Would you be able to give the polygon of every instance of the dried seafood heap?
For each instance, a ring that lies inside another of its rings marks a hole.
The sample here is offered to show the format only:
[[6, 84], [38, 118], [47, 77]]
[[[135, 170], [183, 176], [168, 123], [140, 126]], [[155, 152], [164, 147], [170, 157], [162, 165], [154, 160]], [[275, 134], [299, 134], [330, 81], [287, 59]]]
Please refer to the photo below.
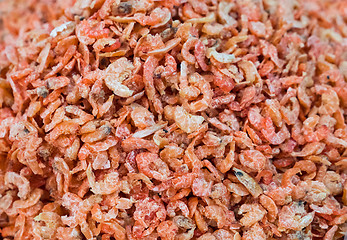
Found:
[[5, 0], [0, 3], [0, 180], [0, 232], [3, 239], [122, 239], [201, 240], [324, 239], [340, 239], [347, 229], [347, 129], [346, 124], [347, 102], [347, 2], [343, 0], [330, 1], [308, 0], [128, 0]]

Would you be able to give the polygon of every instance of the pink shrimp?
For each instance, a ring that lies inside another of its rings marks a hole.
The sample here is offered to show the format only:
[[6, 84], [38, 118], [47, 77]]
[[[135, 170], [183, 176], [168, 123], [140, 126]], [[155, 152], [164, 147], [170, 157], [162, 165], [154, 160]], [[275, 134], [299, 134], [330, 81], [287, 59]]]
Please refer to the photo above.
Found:
[[262, 195], [259, 197], [259, 201], [262, 206], [267, 210], [267, 216], [270, 222], [274, 222], [276, 220], [278, 213], [278, 208], [274, 200], [269, 197], [265, 195]]
[[198, 39], [196, 38], [190, 38], [183, 44], [182, 48], [181, 53], [185, 61], [189, 63], [190, 64], [195, 64], [196, 60], [196, 58], [188, 51], [193, 48], [198, 44]]
[[9, 185], [13, 184], [13, 185], [17, 186], [18, 190], [18, 194], [17, 194], [19, 198], [23, 198], [23, 199], [27, 198], [30, 192], [30, 184], [28, 180], [24, 177], [14, 172], [8, 172], [5, 174], [4, 181], [5, 185], [9, 186]]
[[289, 205], [283, 206], [279, 213], [279, 227], [286, 229], [290, 229], [294, 230], [299, 231], [308, 226], [313, 220], [314, 216], [314, 212], [306, 213], [306, 211], [302, 202], [294, 202]]
[[206, 50], [204, 44], [199, 40], [195, 46], [194, 53], [195, 58], [197, 62], [203, 71], [207, 71], [209, 67], [208, 66], [205, 61]]
[[195, 73], [190, 77], [190, 82], [198, 88], [203, 96], [203, 98], [199, 100], [192, 102], [188, 105], [190, 110], [194, 113], [206, 110], [210, 105], [212, 101], [213, 93], [213, 92], [210, 85], [200, 74], [196, 73]]
[[170, 175], [170, 171], [166, 163], [161, 160], [158, 155], [153, 153], [144, 152], [137, 155], [136, 158], [137, 165], [139, 169], [139, 171], [150, 177], [160, 181], [166, 181], [168, 180]]
[[165, 55], [165, 63], [164, 76], [167, 77], [173, 75], [175, 72], [176, 74], [177, 68], [177, 64], [175, 58], [171, 55], [167, 53]]
[[241, 164], [253, 170], [254, 171], [260, 171], [264, 169], [267, 161], [266, 157], [260, 152], [256, 150], [245, 150], [247, 151], [243, 151], [239, 156], [239, 157]]
[[271, 144], [278, 145], [282, 143], [287, 139], [290, 137], [290, 133], [284, 123], [278, 133], [275, 132], [275, 129], [273, 125], [273, 121], [268, 117], [266, 117], [265, 120], [263, 129], [261, 129], [261, 132], [268, 142], [269, 141]]
[[246, 231], [245, 232], [242, 237], [242, 240], [263, 240], [267, 239], [266, 235], [263, 229], [259, 224], [260, 223], [255, 223], [251, 228]]
[[[137, 237], [141, 237], [144, 235], [149, 235], [159, 224], [159, 223], [164, 221], [166, 217], [166, 212], [165, 207], [159, 197], [155, 196], [152, 198], [148, 197], [144, 199], [138, 201], [135, 205], [136, 210], [133, 215], [134, 221], [135, 219], [135, 224], [133, 228], [134, 235]], [[144, 229], [149, 228], [146, 230]]]
[[149, 56], [145, 62], [143, 66], [143, 81], [145, 85], [146, 94], [147, 94], [149, 100], [152, 101], [154, 107], [156, 111], [157, 112], [161, 114], [163, 113], [163, 109], [162, 104], [159, 98], [158, 99], [158, 95], [154, 86], [153, 75], [153, 74], [155, 70], [158, 65], [158, 59], [152, 56]]
[[146, 149], [153, 153], [158, 153], [159, 151], [159, 149], [157, 145], [151, 140], [147, 140], [140, 138], [129, 137], [122, 141], [122, 147], [124, 150], [124, 151], [128, 152], [139, 149]]
[[156, 230], [157, 230], [158, 234], [161, 238], [161, 239], [166, 240], [174, 240], [176, 235], [177, 234], [179, 229], [171, 220], [166, 220], [168, 221], [164, 221], [159, 224]]
[[175, 212], [178, 207], [179, 211], [180, 209], [182, 213], [185, 217], [188, 217], [189, 213], [189, 211], [188, 207], [183, 201], [179, 200], [175, 201], [170, 201], [168, 205], [167, 206], [167, 214], [169, 217], [173, 217], [176, 216], [176, 212]]
[[202, 177], [197, 177], [199, 178], [195, 178], [192, 185], [192, 190], [194, 195], [197, 196], [202, 197], [206, 197], [210, 195], [212, 188], [213, 182], [211, 181], [207, 181]]
[[78, 37], [79, 41], [86, 45], [89, 45], [94, 43], [96, 39], [98, 39], [108, 37], [109, 31], [110, 33], [109, 29], [103, 27], [106, 25], [102, 22], [101, 23], [96, 20], [90, 19], [87, 20], [84, 20], [79, 23], [76, 27], [76, 36]]

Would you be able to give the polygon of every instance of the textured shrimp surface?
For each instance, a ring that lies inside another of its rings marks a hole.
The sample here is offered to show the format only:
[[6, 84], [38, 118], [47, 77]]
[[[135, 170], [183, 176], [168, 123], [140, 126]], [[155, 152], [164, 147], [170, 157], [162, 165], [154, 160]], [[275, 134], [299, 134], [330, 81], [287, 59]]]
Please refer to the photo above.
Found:
[[0, 239], [117, 240], [214, 240], [317, 239], [331, 240], [342, 239], [347, 229], [347, 0], [2, 0], [0, 4]]

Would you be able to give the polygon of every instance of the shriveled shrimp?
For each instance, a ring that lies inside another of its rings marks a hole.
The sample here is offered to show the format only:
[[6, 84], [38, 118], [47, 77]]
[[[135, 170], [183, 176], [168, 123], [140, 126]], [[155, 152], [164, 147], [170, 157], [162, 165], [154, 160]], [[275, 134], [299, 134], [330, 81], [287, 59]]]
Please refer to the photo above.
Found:
[[135, 13], [133, 18], [143, 26], [148, 25], [152, 26], [154, 28], [159, 27], [166, 24], [170, 19], [171, 17], [171, 12], [166, 8], [165, 7], [163, 8], [158, 7], [153, 10], [149, 16], [144, 15], [146, 14], [140, 13]]
[[153, 153], [157, 153], [159, 150], [158, 146], [152, 141], [151, 140], [147, 140], [140, 138], [129, 137], [123, 141], [122, 142], [122, 147], [124, 150], [124, 151], [128, 152], [139, 149], [146, 149]]
[[[283, 116], [284, 121], [289, 125], [293, 125], [296, 121], [298, 118], [300, 110], [300, 106], [298, 101], [296, 97], [293, 97], [289, 99], [292, 103], [292, 110], [289, 109], [283, 106], [282, 106], [281, 106], [280, 110]], [[283, 105], [283, 103], [281, 104]]]
[[259, 204], [243, 204], [238, 211], [238, 214], [244, 216], [240, 219], [240, 223], [244, 226], [249, 227], [258, 222], [265, 216], [266, 212], [266, 210]]
[[89, 45], [94, 43], [96, 39], [103, 38], [107, 37], [109, 33], [109, 29], [105, 28], [104, 29], [104, 24], [103, 22], [101, 23], [96, 20], [82, 20], [76, 27], [76, 35], [80, 42], [81, 42], [86, 45]]
[[207, 109], [210, 105], [212, 101], [213, 93], [210, 85], [202, 76], [197, 73], [195, 73], [190, 77], [189, 82], [197, 87], [200, 91], [203, 96], [202, 100], [198, 100], [193, 102], [188, 105], [190, 110], [195, 113], [196, 112], [203, 111]]
[[189, 211], [188, 207], [183, 201], [179, 200], [177, 201], [170, 201], [168, 205], [167, 206], [167, 213], [169, 217], [173, 217], [177, 214], [175, 212], [178, 207], [179, 211], [180, 209], [182, 213], [185, 217], [188, 217], [189, 213]]
[[302, 181], [297, 184], [293, 189], [292, 196], [294, 200], [297, 200], [302, 199], [309, 203], [317, 203], [321, 202], [328, 197], [329, 193], [329, 191], [323, 183], [316, 181], [312, 181], [308, 180], [306, 181]]
[[166, 163], [161, 160], [158, 155], [153, 153], [144, 152], [137, 155], [136, 158], [137, 165], [139, 169], [139, 171], [150, 177], [160, 181], [164, 181], [168, 180], [170, 175], [170, 171]]
[[263, 135], [271, 144], [278, 145], [282, 143], [287, 139], [290, 137], [290, 133], [288, 131], [287, 127], [283, 124], [279, 132], [276, 133], [273, 124], [273, 120], [272, 122], [271, 118], [267, 117], [264, 122], [264, 127], [261, 131], [261, 132]]
[[263, 240], [267, 239], [266, 235], [262, 227], [257, 223], [255, 223], [252, 227], [243, 234], [242, 239], [243, 240]]
[[27, 198], [30, 192], [30, 182], [24, 177], [14, 172], [8, 172], [5, 174], [4, 181], [5, 185], [9, 185], [13, 184], [13, 185], [17, 186], [18, 190], [18, 194], [17, 194], [19, 198], [23, 198], [23, 199]]
[[91, 186], [91, 191], [96, 194], [103, 194], [105, 195], [110, 194], [118, 190], [120, 186], [119, 181], [118, 173], [117, 172], [113, 172], [106, 174], [103, 180], [98, 182], [96, 182], [94, 172], [93, 174], [91, 165], [89, 165], [86, 171], [87, 176], [89, 183], [90, 188]]
[[194, 182], [193, 180], [192, 189], [193, 193], [195, 196], [204, 197], [209, 196], [210, 192], [211, 193], [213, 182], [211, 181], [207, 181], [202, 177], [197, 177], [199, 178], [195, 178]]
[[131, 77], [132, 73], [135, 67], [134, 66], [131, 62], [124, 57], [118, 59], [114, 62], [108, 66], [106, 70], [105, 83], [108, 88], [113, 91], [115, 95], [122, 97], [129, 97], [134, 94], [132, 90], [131, 90], [126, 86], [122, 84], [124, 80], [130, 77]]
[[265, 156], [260, 152], [256, 150], [245, 150], [239, 155], [239, 159], [241, 163], [241, 164], [253, 170], [254, 171], [260, 171], [264, 169], [267, 160]]
[[198, 39], [196, 38], [190, 38], [183, 44], [181, 52], [184, 59], [184, 60], [190, 64], [195, 64], [196, 60], [194, 56], [189, 52], [190, 50], [191, 49], [195, 47], [198, 42]]
[[161, 238], [161, 239], [166, 240], [174, 240], [175, 237], [179, 229], [178, 229], [177, 225], [176, 225], [170, 220], [166, 220], [168, 221], [164, 221], [159, 224], [156, 230], [157, 230], [158, 234]]
[[102, 140], [106, 138], [107, 136], [111, 134], [112, 129], [110, 124], [109, 123], [105, 123], [105, 124], [101, 126], [93, 132], [84, 134], [82, 135], [81, 139], [83, 142], [90, 143]]
[[269, 197], [265, 195], [261, 195], [259, 198], [259, 201], [262, 206], [267, 210], [267, 216], [269, 220], [269, 221], [274, 222], [276, 220], [278, 213], [278, 208], [275, 202]]
[[143, 81], [145, 85], [145, 89], [150, 102], [151, 100], [156, 111], [157, 112], [161, 114], [163, 113], [163, 109], [162, 104], [158, 97], [158, 95], [154, 86], [153, 75], [153, 74], [155, 70], [158, 65], [158, 59], [152, 56], [149, 56], [146, 60], [143, 67], [144, 71], [143, 72]]
[[305, 210], [304, 205], [302, 202], [294, 202], [289, 205], [283, 206], [279, 213], [279, 227], [283, 228], [284, 229], [290, 229], [294, 230], [299, 231], [308, 226], [313, 220], [314, 216], [314, 212], [307, 213]]

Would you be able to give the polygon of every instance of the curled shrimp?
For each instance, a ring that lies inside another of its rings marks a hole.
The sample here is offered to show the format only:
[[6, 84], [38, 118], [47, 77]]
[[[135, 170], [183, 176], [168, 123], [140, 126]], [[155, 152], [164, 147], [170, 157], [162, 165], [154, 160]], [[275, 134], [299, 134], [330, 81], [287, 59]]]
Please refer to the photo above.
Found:
[[139, 237], [143, 235], [148, 235], [158, 226], [160, 222], [164, 221], [166, 217], [166, 212], [165, 207], [160, 198], [155, 195], [153, 199], [148, 197], [144, 199], [138, 201], [135, 205], [135, 211], [132, 217], [136, 220], [133, 228], [133, 232]]
[[177, 215], [176, 214], [175, 212], [177, 208], [181, 211], [184, 216], [187, 217], [189, 216], [189, 211], [188, 207], [183, 201], [179, 200], [175, 201], [170, 201], [168, 205], [167, 206], [167, 213], [169, 217], [173, 217]]
[[239, 208], [238, 213], [239, 215], [243, 215], [244, 216], [240, 219], [240, 223], [244, 226], [249, 227], [263, 219], [266, 213], [266, 210], [259, 204], [253, 203], [255, 204], [244, 204]]
[[6, 185], [8, 185], [12, 184], [16, 186], [17, 186], [18, 190], [18, 194], [17, 194], [19, 198], [23, 198], [23, 199], [27, 198], [30, 192], [30, 182], [24, 177], [14, 172], [6, 172], [4, 179], [5, 186]]
[[149, 100], [152, 101], [154, 107], [156, 111], [157, 112], [161, 114], [163, 113], [163, 109], [162, 104], [159, 98], [155, 88], [154, 85], [153, 74], [155, 70], [158, 65], [158, 59], [152, 56], [149, 56], [146, 60], [143, 66], [143, 80], [145, 87], [146, 93]]
[[272, 118], [266, 117], [264, 123], [264, 127], [265, 128], [261, 129], [261, 132], [267, 141], [274, 145], [278, 145], [282, 143], [291, 136], [285, 124], [283, 124], [279, 132], [276, 133], [275, 130], [273, 123], [274, 122], [270, 119]]
[[190, 64], [195, 64], [196, 60], [194, 56], [190, 52], [189, 53], [190, 49], [194, 48], [197, 43], [198, 43], [198, 39], [196, 38], [191, 37], [183, 44], [181, 52], [182, 56], [184, 59], [184, 60]]
[[302, 132], [307, 143], [308, 142], [317, 142], [322, 140], [326, 138], [329, 133], [330, 132], [328, 127], [326, 125], [322, 125], [316, 128], [316, 131], [315, 128], [317, 124], [318, 124], [320, 119], [319, 116], [315, 115], [316, 116], [308, 117], [303, 123], [303, 125]]
[[195, 178], [192, 185], [192, 190], [194, 195], [197, 196], [202, 197], [206, 197], [210, 195], [212, 189], [213, 183], [212, 181], [207, 181], [202, 177], [197, 177], [199, 178]]
[[141, 153], [136, 156], [136, 160], [139, 171], [146, 175], [147, 176], [155, 179], [161, 181], [166, 181], [168, 180], [170, 175], [170, 171], [166, 163], [161, 160], [157, 154], [146, 152], [142, 152], [144, 153]]
[[151, 140], [146, 140], [141, 138], [129, 137], [128, 138], [122, 141], [122, 147], [124, 151], [129, 152], [139, 149], [146, 149], [151, 152], [153, 153], [157, 153], [159, 150], [158, 146]]
[[197, 87], [203, 96], [203, 98], [199, 100], [193, 102], [188, 105], [188, 107], [193, 113], [198, 112], [206, 110], [210, 105], [212, 101], [213, 93], [213, 92], [210, 85], [200, 74], [196, 73], [195, 73], [190, 77], [189, 82], [191, 83]]
[[96, 182], [94, 173], [92, 171], [92, 167], [93, 166], [89, 165], [86, 171], [87, 176], [89, 184], [90, 188], [91, 186], [91, 191], [95, 194], [105, 195], [110, 194], [118, 190], [120, 186], [118, 173], [116, 172], [112, 172], [105, 175], [103, 180], [98, 182]]
[[267, 210], [267, 216], [270, 222], [274, 222], [276, 220], [278, 213], [278, 208], [276, 204], [273, 199], [265, 195], [260, 195], [259, 200], [260, 204]]
[[140, 13], [135, 13], [133, 18], [143, 26], [148, 25], [153, 27], [151, 28], [156, 28], [164, 25], [169, 21], [171, 17], [171, 13], [169, 9], [164, 7], [164, 8], [157, 7], [152, 11], [151, 12], [149, 16], [144, 15], [146, 14]]
[[294, 230], [299, 231], [308, 226], [313, 220], [315, 212], [306, 213], [303, 202], [294, 202], [289, 205], [283, 206], [279, 213], [279, 227], [285, 229], [290, 229]]
[[297, 200], [302, 199], [307, 202], [310, 203], [319, 203], [326, 199], [330, 193], [329, 194], [329, 190], [326, 187], [322, 182], [316, 181], [306, 180], [308, 181], [302, 181], [297, 184], [293, 189], [292, 196], [294, 200]]
[[242, 165], [243, 165], [249, 168], [254, 171], [260, 171], [264, 169], [267, 161], [266, 157], [259, 151], [255, 150], [246, 150], [239, 154], [239, 159]]
[[81, 42], [86, 45], [90, 45], [94, 43], [97, 39], [108, 37], [109, 31], [109, 29], [105, 28], [104, 29], [105, 24], [104, 22], [100, 22], [94, 19], [87, 19], [89, 20], [84, 20], [79, 23], [76, 27], [76, 35], [80, 42]]
[[295, 123], [298, 118], [300, 110], [300, 106], [299, 102], [296, 97], [293, 97], [289, 99], [291, 101], [292, 105], [292, 110], [291, 110], [283, 105], [285, 104], [281, 102], [282, 105], [280, 109], [281, 112], [284, 120], [288, 125], [292, 125], [295, 124]]
[[246, 231], [245, 232], [242, 237], [242, 240], [263, 240], [267, 239], [266, 235], [263, 229], [259, 224], [260, 223], [256, 223], [252, 226]]
[[179, 228], [170, 220], [166, 220], [168, 221], [164, 221], [159, 224], [156, 230], [157, 230], [158, 235], [164, 240], [174, 240], [176, 235], [178, 232]]

